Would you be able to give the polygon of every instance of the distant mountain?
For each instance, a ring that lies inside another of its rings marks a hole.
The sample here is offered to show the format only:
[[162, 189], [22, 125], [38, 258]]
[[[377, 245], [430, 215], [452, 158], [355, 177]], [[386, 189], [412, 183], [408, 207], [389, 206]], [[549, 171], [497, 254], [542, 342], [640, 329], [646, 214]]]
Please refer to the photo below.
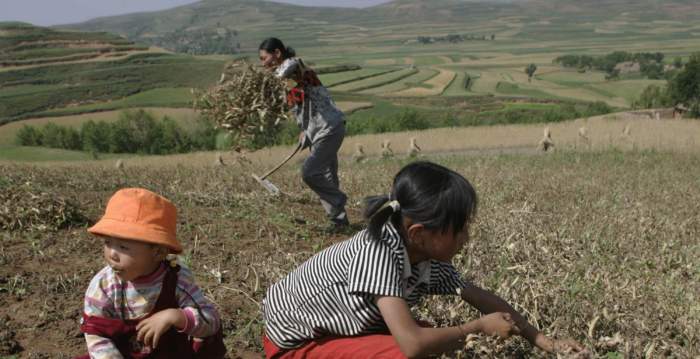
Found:
[[[116, 34], [137, 42], [165, 48], [174, 51], [194, 54], [221, 53], [236, 53], [239, 47], [249, 48], [256, 46], [263, 37], [276, 36], [294, 40], [296, 47], [324, 45], [330, 36], [360, 36], [384, 39], [387, 43], [405, 41], [398, 35], [414, 38], [417, 31], [446, 35], [460, 29], [480, 29], [487, 35], [492, 31], [519, 28], [520, 36], [530, 36], [561, 38], [562, 33], [552, 33], [534, 26], [544, 22], [564, 24], [579, 24], [612, 22], [695, 21], [700, 18], [700, 0], [586, 0], [530, 0], [514, 2], [485, 2], [450, 0], [397, 0], [370, 8], [361, 9], [322, 7], [307, 7], [257, 0], [205, 0], [200, 2], [163, 11], [99, 18], [82, 23], [57, 26], [66, 29], [90, 31], [104, 31]], [[234, 46], [223, 51], [217, 41], [223, 41]]]

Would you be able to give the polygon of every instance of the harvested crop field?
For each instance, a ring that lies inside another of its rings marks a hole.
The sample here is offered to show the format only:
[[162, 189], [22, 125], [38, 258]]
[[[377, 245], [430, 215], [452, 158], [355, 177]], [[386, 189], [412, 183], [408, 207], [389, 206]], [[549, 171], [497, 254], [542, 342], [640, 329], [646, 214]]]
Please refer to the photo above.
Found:
[[[598, 358], [624, 357], [628, 358], [695, 357], [700, 354], [700, 277], [698, 235], [700, 228], [700, 184], [697, 153], [603, 151], [588, 152], [560, 151], [548, 156], [507, 156], [443, 157], [431, 159], [461, 173], [473, 183], [481, 200], [478, 217], [471, 230], [472, 242], [453, 262], [467, 279], [507, 299], [546, 335], [577, 338]], [[150, 189], [173, 200], [180, 212], [178, 229], [185, 251], [180, 262], [191, 267], [205, 295], [214, 301], [223, 319], [229, 358], [263, 358], [261, 302], [268, 287], [319, 250], [346, 239], [366, 225], [360, 218], [362, 197], [388, 193], [392, 176], [407, 162], [400, 160], [375, 160], [365, 163], [342, 163], [339, 170], [341, 188], [349, 195], [348, 206], [352, 227], [339, 230], [327, 228], [317, 197], [301, 182], [298, 163], [281, 169], [269, 179], [289, 195], [277, 198], [266, 193], [248, 173], [262, 173], [269, 165], [211, 167], [183, 165], [167, 165], [116, 169], [90, 165], [58, 165], [50, 166], [0, 165], [0, 195], [4, 204], [10, 194], [37, 195], [71, 206], [74, 220], [56, 224], [57, 230], [25, 223], [24, 230], [2, 230], [0, 289], [0, 357], [38, 358], [71, 357], [86, 352], [78, 324], [83, 294], [92, 276], [103, 267], [101, 242], [86, 232], [85, 217], [90, 224], [98, 220], [109, 197], [120, 188], [136, 186]], [[545, 354], [517, 337], [498, 344], [485, 337], [469, 343], [465, 350], [446, 354], [450, 358], [546, 358]], [[415, 317], [443, 326], [479, 318], [478, 312], [448, 296], [425, 298], [414, 310]]]

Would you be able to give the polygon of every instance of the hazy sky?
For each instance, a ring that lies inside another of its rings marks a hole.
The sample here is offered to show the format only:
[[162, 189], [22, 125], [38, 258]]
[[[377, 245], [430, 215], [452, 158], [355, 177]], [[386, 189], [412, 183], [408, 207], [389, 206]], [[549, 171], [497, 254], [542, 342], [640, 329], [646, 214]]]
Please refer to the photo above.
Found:
[[[192, 0], [0, 0], [0, 21], [21, 21], [40, 26], [48, 26], [83, 22], [94, 18], [140, 12], [148, 12], [168, 9], [196, 2]], [[356, 0], [352, 1], [342, 0], [278, 0], [278, 2], [310, 6], [368, 7], [387, 2], [391, 0]]]

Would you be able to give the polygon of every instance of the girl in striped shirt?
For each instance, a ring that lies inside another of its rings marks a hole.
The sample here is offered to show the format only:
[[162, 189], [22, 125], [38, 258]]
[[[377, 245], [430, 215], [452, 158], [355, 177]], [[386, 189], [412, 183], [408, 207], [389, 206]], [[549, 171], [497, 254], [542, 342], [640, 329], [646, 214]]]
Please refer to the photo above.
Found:
[[165, 358], [223, 358], [226, 352], [219, 315], [211, 302], [204, 297], [189, 270], [165, 259], [168, 254], [181, 254], [183, 250], [176, 236], [177, 210], [171, 201], [144, 189], [129, 188], [118, 191], [109, 201], [102, 219], [87, 231], [104, 239], [104, 258], [108, 265], [93, 278], [86, 293], [81, 328], [85, 335], [89, 354], [79, 359]]
[[[279, 282], [270, 287], [263, 305], [265, 324], [264, 346], [267, 357], [272, 359], [293, 358], [361, 358], [370, 357], [393, 358], [422, 358], [443, 353], [463, 346], [468, 333], [498, 334], [504, 339], [512, 335], [521, 335], [533, 344], [551, 353], [569, 348], [576, 352], [582, 349], [574, 339], [548, 339], [543, 335], [503, 299], [466, 281], [451, 263], [454, 256], [460, 252], [469, 241], [469, 224], [476, 213], [477, 199], [475, 191], [464, 177], [444, 167], [428, 162], [413, 162], [402, 169], [395, 177], [391, 194], [366, 198], [365, 217], [369, 218], [368, 228], [346, 241], [334, 245], [318, 253]], [[485, 314], [482, 318], [453, 327], [439, 328], [415, 320], [410, 310], [424, 295], [459, 294], [461, 298]]]

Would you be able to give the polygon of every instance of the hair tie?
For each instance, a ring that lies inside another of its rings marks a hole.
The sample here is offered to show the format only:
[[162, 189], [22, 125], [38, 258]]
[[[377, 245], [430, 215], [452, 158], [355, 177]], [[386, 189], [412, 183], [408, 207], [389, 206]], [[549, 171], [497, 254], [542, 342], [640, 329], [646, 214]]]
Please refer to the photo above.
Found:
[[389, 202], [389, 206], [392, 207], [394, 213], [395, 212], [400, 211], [401, 207], [398, 201], [394, 200], [394, 201]]

